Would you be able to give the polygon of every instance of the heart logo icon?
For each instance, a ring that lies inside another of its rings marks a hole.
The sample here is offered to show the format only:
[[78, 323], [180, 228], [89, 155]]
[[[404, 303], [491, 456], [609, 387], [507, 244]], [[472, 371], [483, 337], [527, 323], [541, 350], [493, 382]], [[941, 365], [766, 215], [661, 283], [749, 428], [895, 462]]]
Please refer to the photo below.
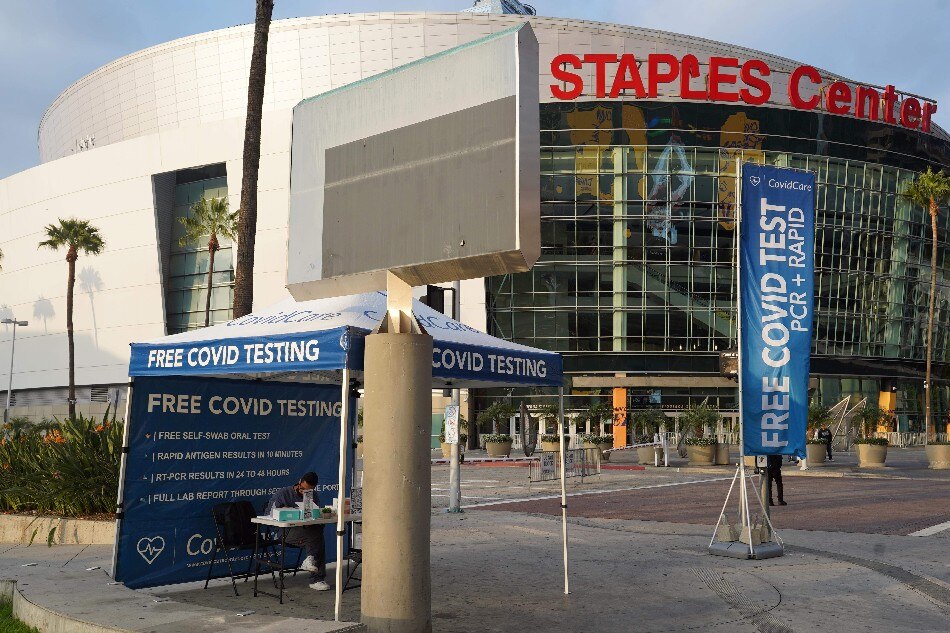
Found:
[[144, 537], [138, 541], [136, 548], [138, 552], [147, 563], [151, 565], [164, 549], [165, 545], [165, 540], [160, 536], [152, 538]]
[[758, 186], [760, 182], [760, 178], [757, 176], [750, 176], [750, 181], [753, 186]]

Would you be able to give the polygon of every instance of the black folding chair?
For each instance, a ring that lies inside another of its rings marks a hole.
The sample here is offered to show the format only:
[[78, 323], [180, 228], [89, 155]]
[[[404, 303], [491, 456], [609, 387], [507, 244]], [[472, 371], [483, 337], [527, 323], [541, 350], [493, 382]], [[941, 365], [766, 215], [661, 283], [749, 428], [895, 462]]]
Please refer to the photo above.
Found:
[[[239, 596], [235, 580], [242, 577], [245, 581], [253, 575], [252, 570], [254, 559], [256, 529], [250, 520], [256, 515], [253, 505], [247, 501], [232, 502], [217, 504], [211, 508], [217, 534], [216, 544], [213, 550], [205, 585], [206, 589], [213, 574], [213, 566], [220, 556], [225, 560], [235, 596]], [[234, 553], [250, 551], [250, 560], [246, 572], [236, 574], [232, 563], [235, 562]], [[264, 547], [272, 547], [271, 543], [266, 543]]]

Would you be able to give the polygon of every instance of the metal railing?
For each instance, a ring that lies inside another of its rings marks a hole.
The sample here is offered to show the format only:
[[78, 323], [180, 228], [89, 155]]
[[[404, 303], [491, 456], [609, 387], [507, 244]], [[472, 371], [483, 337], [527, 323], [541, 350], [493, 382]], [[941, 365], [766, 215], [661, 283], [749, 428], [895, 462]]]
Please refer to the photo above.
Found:
[[[926, 439], [926, 434], [921, 432], [875, 432], [874, 437], [886, 438], [890, 446], [901, 448], [913, 446], [923, 446], [927, 444]], [[947, 441], [948, 433], [936, 433], [936, 441]]]
[[[565, 477], [567, 478], [591, 476], [601, 474], [601, 453], [599, 449], [592, 448], [566, 449]], [[533, 483], [547, 481], [554, 481], [559, 479], [560, 456], [558, 452], [541, 451], [537, 453], [538, 459], [532, 459], [529, 463], [529, 482]]]

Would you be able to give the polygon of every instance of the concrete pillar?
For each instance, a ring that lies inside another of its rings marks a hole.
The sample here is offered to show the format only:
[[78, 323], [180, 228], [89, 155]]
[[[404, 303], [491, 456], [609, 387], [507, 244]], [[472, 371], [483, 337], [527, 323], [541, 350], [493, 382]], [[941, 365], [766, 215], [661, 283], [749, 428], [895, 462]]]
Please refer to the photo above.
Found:
[[366, 339], [364, 427], [363, 574], [361, 594], [362, 621], [369, 633], [431, 633], [430, 524], [431, 474], [430, 470], [431, 380], [432, 339], [430, 335], [406, 332], [369, 335]]

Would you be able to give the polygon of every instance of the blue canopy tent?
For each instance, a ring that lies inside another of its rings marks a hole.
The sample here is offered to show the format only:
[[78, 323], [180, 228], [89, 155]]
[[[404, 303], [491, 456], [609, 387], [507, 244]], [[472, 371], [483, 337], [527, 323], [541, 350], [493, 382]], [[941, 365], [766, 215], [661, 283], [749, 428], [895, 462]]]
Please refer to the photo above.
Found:
[[[386, 312], [386, 293], [381, 292], [301, 302], [289, 299], [262, 310], [224, 324], [132, 344], [129, 373], [131, 378], [153, 376], [192, 376], [340, 385], [342, 390], [339, 473], [339, 507], [343, 508], [345, 495], [346, 453], [350, 438], [346, 423], [350, 415], [348, 394], [352, 384], [361, 382], [365, 337], [377, 327]], [[432, 388], [474, 388], [532, 386], [562, 387], [564, 378], [561, 355], [492, 337], [415, 301], [414, 314], [421, 327], [433, 337]], [[122, 507], [127, 452], [123, 453], [118, 507]], [[337, 560], [342, 559], [343, 537], [337, 536]], [[337, 614], [340, 602], [340, 569], [337, 565]], [[566, 522], [564, 527], [565, 583], [567, 576]], [[339, 512], [338, 536], [343, 530], [343, 512]], [[128, 446], [129, 423], [124, 444]], [[117, 542], [121, 523], [117, 520]], [[130, 383], [129, 404], [134, 385]]]

